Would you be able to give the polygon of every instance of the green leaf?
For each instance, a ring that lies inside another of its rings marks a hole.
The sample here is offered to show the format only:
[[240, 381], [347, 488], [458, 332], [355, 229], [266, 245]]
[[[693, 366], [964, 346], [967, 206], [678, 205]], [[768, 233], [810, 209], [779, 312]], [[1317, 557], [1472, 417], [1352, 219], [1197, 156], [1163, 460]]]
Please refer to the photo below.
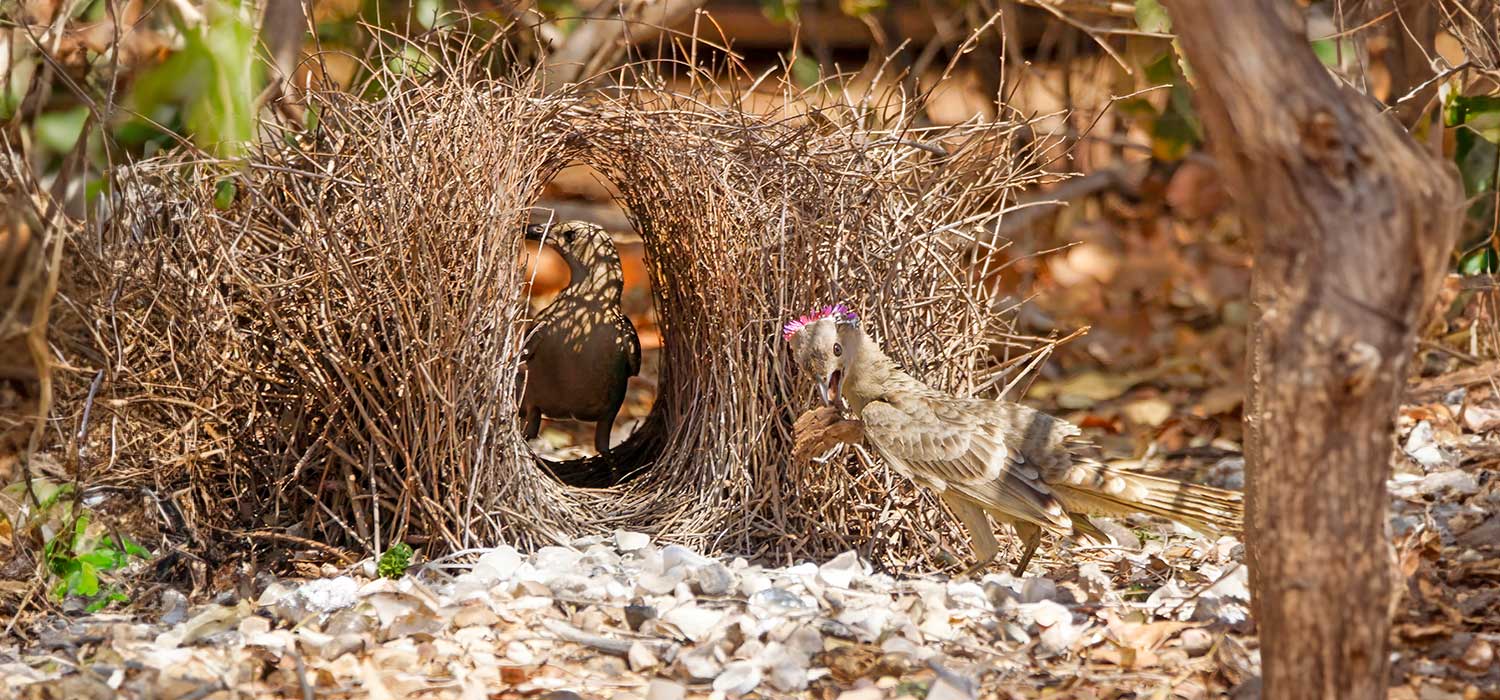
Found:
[[232, 207], [237, 195], [237, 187], [231, 178], [223, 178], [216, 184], [214, 198], [214, 205], [217, 210], [227, 210]]
[[35, 132], [40, 143], [55, 153], [66, 153], [72, 150], [80, 136], [89, 113], [87, 107], [78, 107], [73, 109], [50, 112], [40, 115], [35, 122]]
[[20, 47], [13, 45], [9, 48], [14, 52], [7, 79], [0, 83], [0, 121], [8, 121], [18, 108], [29, 91], [38, 60], [27, 55], [30, 50], [24, 43]]
[[84, 563], [79, 567], [79, 575], [76, 587], [71, 587], [71, 592], [84, 596], [92, 596], [98, 593], [99, 587], [99, 581], [97, 575], [97, 570], [91, 565]]
[[789, 71], [794, 83], [802, 87], [810, 87], [818, 83], [822, 76], [820, 67], [816, 60], [799, 50], [794, 56]]
[[100, 570], [113, 570], [122, 566], [122, 560], [121, 553], [111, 548], [98, 548], [78, 556], [79, 561], [92, 566]]
[[184, 121], [194, 142], [202, 148], [221, 157], [233, 157], [245, 154], [254, 136], [253, 99], [262, 82], [263, 67], [255, 54], [255, 30], [241, 11], [209, 2], [206, 14], [211, 18], [205, 26], [184, 30], [184, 46], [164, 63], [138, 78], [132, 95], [136, 110], [156, 118], [164, 104], [183, 105]]
[[425, 29], [430, 29], [434, 27], [436, 23], [441, 10], [441, 0], [416, 0], [412, 17]]
[[848, 16], [858, 18], [862, 18], [879, 11], [883, 10], [886, 6], [885, 0], [839, 0], [839, 6], [842, 13]]
[[1452, 127], [1462, 126], [1477, 133], [1486, 140], [1492, 143], [1500, 143], [1500, 96], [1481, 95], [1473, 96], [1454, 95], [1445, 107], [1444, 118], [1446, 125]]
[[1485, 247], [1470, 253], [1463, 258], [1459, 266], [1460, 275], [1470, 276], [1488, 273], [1496, 270], [1496, 257], [1492, 248]]
[[108, 590], [96, 598], [87, 605], [85, 611], [92, 613], [101, 610], [113, 603], [119, 602], [120, 603], [128, 602], [128, 597], [112, 585]]
[[124, 551], [128, 554], [144, 560], [151, 559], [151, 553], [143, 547], [127, 537], [121, 536], [120, 542]]
[[800, 10], [800, 0], [761, 0], [760, 4], [763, 13], [774, 22], [785, 23], [796, 21]]
[[1156, 33], [1169, 33], [1171, 29], [1171, 20], [1166, 10], [1158, 0], [1136, 0], [1134, 12], [1138, 30]]
[[407, 543], [398, 543], [384, 552], [379, 559], [376, 572], [382, 577], [389, 578], [398, 578], [404, 574], [410, 565], [414, 550]]

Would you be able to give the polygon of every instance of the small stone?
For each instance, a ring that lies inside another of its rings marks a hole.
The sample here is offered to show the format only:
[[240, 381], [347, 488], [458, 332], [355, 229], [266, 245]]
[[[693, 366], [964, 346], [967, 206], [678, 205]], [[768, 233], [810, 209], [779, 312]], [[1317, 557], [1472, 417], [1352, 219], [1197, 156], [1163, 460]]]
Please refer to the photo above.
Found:
[[540, 696], [541, 700], [582, 700], [581, 696], [576, 692], [568, 690], [555, 690], [546, 693]]
[[677, 658], [677, 666], [686, 677], [693, 680], [708, 680], [716, 678], [721, 672], [723, 667], [715, 656], [711, 645], [695, 648]]
[[627, 661], [615, 656], [603, 654], [598, 654], [590, 657], [584, 661], [584, 667], [596, 677], [618, 678], [623, 676], [627, 668]]
[[685, 700], [687, 690], [684, 685], [667, 679], [655, 678], [650, 681], [646, 693], [646, 700]]
[[1201, 628], [1191, 628], [1183, 631], [1179, 638], [1182, 649], [1191, 657], [1201, 656], [1213, 648], [1214, 641], [1213, 636], [1207, 631]]
[[1031, 616], [1040, 630], [1041, 647], [1052, 653], [1059, 653], [1068, 650], [1081, 633], [1081, 630], [1073, 625], [1071, 612], [1060, 604], [1050, 601], [1044, 601], [1034, 604]]
[[1097, 527], [1110, 537], [1116, 546], [1131, 551], [1140, 550], [1142, 545], [1138, 536], [1130, 529], [1111, 519], [1099, 518], [1094, 521]]
[[655, 607], [649, 605], [639, 604], [625, 605], [624, 612], [628, 627], [633, 631], [639, 631], [642, 624], [647, 620], [653, 619], [657, 617], [657, 611]]
[[647, 572], [640, 574], [637, 580], [637, 588], [648, 595], [667, 595], [672, 593], [683, 580], [683, 573], [681, 569], [675, 569], [661, 574]]
[[1403, 448], [1407, 455], [1423, 467], [1430, 471], [1437, 468], [1447, 466], [1454, 461], [1454, 457], [1438, 443], [1435, 430], [1429, 421], [1423, 420], [1416, 424], [1412, 429]]
[[1427, 475], [1421, 482], [1417, 489], [1420, 494], [1429, 495], [1446, 492], [1464, 496], [1472, 495], [1478, 492], [1479, 486], [1474, 474], [1466, 471], [1455, 470], [1433, 472]]
[[557, 575], [574, 573], [578, 569], [578, 565], [582, 557], [581, 553], [571, 548], [556, 546], [546, 546], [537, 551], [534, 556], [532, 562], [533, 567], [539, 571]]
[[614, 538], [617, 548], [622, 552], [632, 552], [644, 549], [650, 545], [650, 537], [646, 534], [617, 529], [614, 533]]
[[722, 692], [731, 697], [738, 697], [750, 693], [760, 685], [763, 676], [759, 665], [750, 661], [734, 661], [726, 665], [723, 670], [713, 683], [713, 690]]
[[661, 552], [664, 570], [670, 570], [678, 566], [701, 566], [709, 564], [711, 560], [686, 547], [676, 544], [665, 547]]
[[926, 696], [926, 700], [974, 700], [974, 696], [970, 692], [945, 678], [941, 676], [934, 680]]
[[1042, 601], [1051, 601], [1056, 597], [1057, 591], [1056, 583], [1052, 579], [1041, 577], [1035, 577], [1024, 580], [1021, 591], [1021, 598], [1024, 603], [1036, 603]]
[[175, 625], [187, 620], [188, 602], [185, 596], [179, 591], [173, 588], [167, 588], [162, 591], [160, 599], [160, 605], [162, 612], [162, 616], [159, 621], [165, 625]]
[[482, 555], [472, 570], [473, 575], [488, 583], [492, 583], [510, 579], [522, 565], [523, 560], [516, 548], [506, 545], [502, 545]]
[[1468, 646], [1461, 659], [1462, 665], [1468, 670], [1475, 673], [1485, 673], [1494, 662], [1495, 655], [1492, 645], [1484, 639], [1476, 637]]
[[663, 614], [662, 619], [676, 627], [690, 641], [697, 642], [706, 638], [708, 634], [725, 616], [722, 612], [702, 608], [692, 605], [681, 605]]
[[350, 634], [346, 633], [334, 636], [319, 648], [319, 656], [326, 661], [333, 661], [346, 654], [355, 653], [365, 650], [366, 644], [366, 636], [359, 634]]
[[1003, 627], [1006, 637], [1015, 643], [1023, 645], [1031, 643], [1031, 636], [1023, 626], [1014, 622], [1006, 622]]
[[525, 643], [518, 641], [513, 641], [506, 645], [505, 652], [505, 657], [516, 664], [527, 665], [533, 663], [536, 659], [535, 655]]
[[857, 554], [852, 551], [845, 551], [817, 569], [817, 578], [826, 585], [838, 588], [849, 588], [855, 578], [865, 572]]
[[766, 665], [767, 680], [775, 689], [788, 693], [795, 693], [806, 689], [809, 681], [808, 668], [810, 656], [776, 642], [771, 642], [761, 660]]
[[780, 588], [772, 587], [764, 589], [749, 596], [749, 603], [752, 613], [764, 619], [774, 617], [792, 616], [814, 612], [814, 606], [800, 596]]
[[837, 700], [881, 700], [883, 694], [880, 688], [873, 686], [868, 686], [845, 691], [837, 695]]
[[631, 670], [639, 672], [653, 668], [659, 665], [660, 661], [648, 647], [637, 641], [632, 643], [627, 652], [627, 662]]
[[964, 580], [951, 582], [947, 586], [948, 601], [951, 606], [960, 609], [987, 610], [992, 606], [983, 586], [973, 581]]
[[704, 595], [717, 597], [727, 595], [735, 586], [734, 576], [728, 568], [719, 562], [714, 562], [696, 569], [693, 577], [699, 592]]

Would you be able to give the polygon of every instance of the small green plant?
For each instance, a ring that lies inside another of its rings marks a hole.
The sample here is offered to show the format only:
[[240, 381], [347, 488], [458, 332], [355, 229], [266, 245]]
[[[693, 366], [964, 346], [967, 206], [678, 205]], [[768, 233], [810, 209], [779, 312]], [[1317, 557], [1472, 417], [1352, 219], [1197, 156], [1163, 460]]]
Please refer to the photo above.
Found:
[[123, 569], [133, 557], [143, 560], [150, 559], [150, 553], [127, 537], [108, 535], [94, 537], [88, 533], [90, 520], [88, 513], [82, 513], [75, 519], [72, 532], [59, 532], [44, 544], [44, 555], [48, 570], [60, 580], [51, 591], [60, 601], [72, 595], [87, 599], [86, 611], [96, 612], [115, 602], [126, 602], [128, 597], [112, 584], [101, 590], [100, 573]]
[[402, 577], [410, 565], [413, 554], [412, 547], [404, 543], [399, 543], [384, 552], [380, 557], [377, 566], [377, 572], [379, 576], [393, 579]]

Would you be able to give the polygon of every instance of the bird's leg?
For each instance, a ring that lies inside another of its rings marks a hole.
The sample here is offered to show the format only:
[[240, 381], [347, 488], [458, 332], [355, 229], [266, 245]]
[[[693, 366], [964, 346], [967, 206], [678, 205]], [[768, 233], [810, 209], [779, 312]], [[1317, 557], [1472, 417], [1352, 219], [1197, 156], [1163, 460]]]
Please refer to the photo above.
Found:
[[615, 406], [599, 417], [596, 422], [595, 433], [595, 446], [599, 455], [604, 455], [609, 451], [613, 424], [619, 410], [619, 406]]
[[539, 433], [542, 417], [541, 409], [534, 406], [526, 408], [526, 422], [523, 431], [523, 437], [528, 441], [536, 438]]
[[958, 518], [971, 535], [976, 558], [976, 562], [961, 573], [959, 577], [966, 577], [984, 569], [994, 560], [999, 551], [999, 546], [990, 523], [982, 507], [945, 492], [941, 495], [944, 501]]
[[1017, 534], [1022, 540], [1023, 554], [1014, 572], [1017, 577], [1023, 576], [1028, 564], [1039, 545], [1042, 533], [1041, 527], [1033, 523], [1018, 521], [1013, 526]]

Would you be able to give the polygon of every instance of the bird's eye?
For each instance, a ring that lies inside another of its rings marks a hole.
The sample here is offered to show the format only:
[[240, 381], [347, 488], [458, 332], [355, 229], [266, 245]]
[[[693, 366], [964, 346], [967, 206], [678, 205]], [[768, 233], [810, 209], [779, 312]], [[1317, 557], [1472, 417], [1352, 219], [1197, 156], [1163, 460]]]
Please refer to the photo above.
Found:
[[835, 343], [833, 347], [833, 353], [835, 357], [841, 357], [842, 353], [842, 347], [840, 343]]

